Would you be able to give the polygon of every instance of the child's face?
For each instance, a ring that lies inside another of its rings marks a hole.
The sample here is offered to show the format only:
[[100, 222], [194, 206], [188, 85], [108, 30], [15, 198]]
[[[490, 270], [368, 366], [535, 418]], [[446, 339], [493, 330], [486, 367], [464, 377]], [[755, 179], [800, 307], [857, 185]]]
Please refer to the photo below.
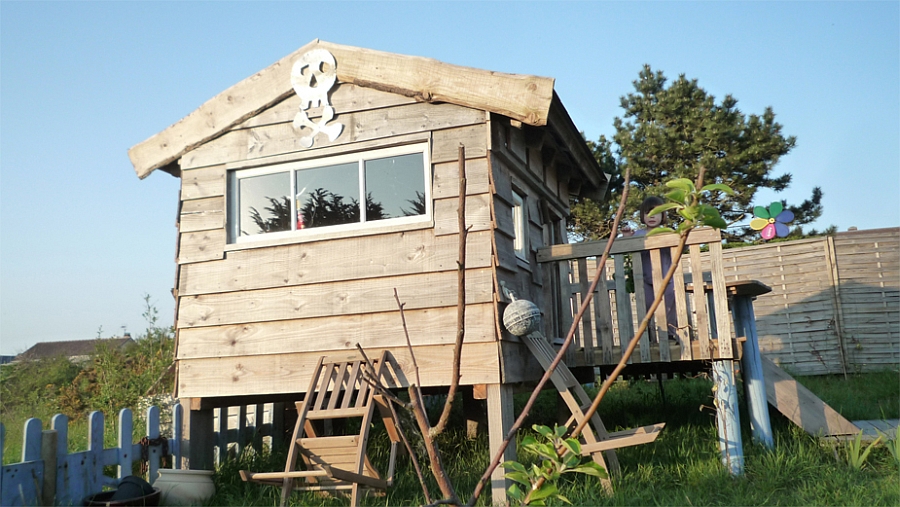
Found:
[[648, 228], [654, 228], [660, 226], [662, 222], [662, 214], [661, 213], [650, 216], [646, 216], [644, 222]]

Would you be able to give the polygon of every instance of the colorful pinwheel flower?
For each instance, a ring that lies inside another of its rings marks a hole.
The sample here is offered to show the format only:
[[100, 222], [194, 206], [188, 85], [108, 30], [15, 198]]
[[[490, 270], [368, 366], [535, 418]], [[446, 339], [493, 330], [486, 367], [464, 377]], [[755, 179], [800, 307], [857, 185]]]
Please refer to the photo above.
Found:
[[761, 235], [764, 240], [769, 240], [776, 236], [781, 237], [786, 237], [789, 233], [789, 229], [786, 224], [790, 222], [794, 219], [794, 214], [789, 210], [785, 210], [781, 202], [773, 202], [768, 208], [761, 206], [756, 206], [753, 213], [756, 217], [751, 220], [750, 225], [752, 229], [761, 231]]

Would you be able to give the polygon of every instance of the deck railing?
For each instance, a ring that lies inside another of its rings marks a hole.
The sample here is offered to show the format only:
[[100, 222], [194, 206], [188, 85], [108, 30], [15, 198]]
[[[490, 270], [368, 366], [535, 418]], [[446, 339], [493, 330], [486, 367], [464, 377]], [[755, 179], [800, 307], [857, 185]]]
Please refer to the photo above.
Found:
[[[667, 314], [666, 304], [660, 304], [646, 332], [641, 336], [638, 347], [630, 362], [635, 363], [665, 362], [738, 357], [739, 349], [732, 344], [734, 335], [727, 305], [728, 292], [722, 267], [721, 235], [716, 229], [702, 228], [690, 233], [683, 256], [673, 277], [674, 309]], [[662, 259], [668, 254], [674, 260], [679, 238], [674, 233], [647, 237], [620, 238], [616, 240], [588, 310], [579, 324], [573, 345], [567, 352], [567, 364], [577, 366], [616, 364], [648, 308], [643, 287], [644, 272], [648, 272], [656, 287], [660, 287], [664, 276]], [[597, 261], [603, 252], [607, 241], [548, 246], [538, 251], [538, 259], [550, 273], [557, 273], [555, 292], [561, 296], [555, 309], [556, 337], [565, 336], [597, 270]], [[631, 293], [626, 286], [626, 258], [630, 258], [635, 290]], [[695, 290], [693, 280], [703, 280], [703, 290]], [[708, 245], [709, 255], [701, 255], [701, 248]], [[674, 340], [667, 339], [671, 333]]]

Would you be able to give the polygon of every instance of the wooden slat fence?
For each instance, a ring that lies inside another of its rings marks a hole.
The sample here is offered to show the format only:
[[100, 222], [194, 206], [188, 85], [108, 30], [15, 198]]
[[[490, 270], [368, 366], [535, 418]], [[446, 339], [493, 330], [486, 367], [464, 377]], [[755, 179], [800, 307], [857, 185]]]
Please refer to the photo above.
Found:
[[[214, 409], [215, 446], [214, 453], [214, 461], [217, 466], [227, 459], [232, 459], [240, 455], [249, 447], [260, 453], [265, 445], [271, 449], [277, 449], [284, 444], [284, 403], [268, 403], [245, 406], [233, 406]], [[223, 413], [227, 414], [224, 418]]]
[[761, 352], [793, 373], [804, 375], [837, 374], [900, 368], [900, 228], [840, 232], [832, 237], [808, 239], [723, 250], [726, 280], [758, 280], [772, 287], [771, 293], [758, 297], [754, 304]]
[[[142, 444], [132, 442], [133, 419], [131, 410], [125, 408], [119, 412], [118, 427], [118, 447], [104, 448], [104, 416], [102, 412], [91, 412], [89, 416], [88, 450], [68, 454], [68, 418], [60, 413], [53, 417], [50, 430], [42, 430], [42, 422], [34, 417], [24, 422], [24, 436], [21, 462], [3, 466], [0, 475], [0, 506], [56, 505], [81, 505], [84, 497], [103, 491], [104, 487], [114, 487], [122, 477], [132, 475], [132, 465], [142, 458]], [[167, 439], [168, 452], [175, 457], [172, 462], [180, 462], [181, 447], [182, 407], [175, 405], [172, 414], [172, 437]], [[147, 437], [152, 440], [160, 436], [160, 410], [156, 406], [146, 409]], [[163, 446], [161, 442], [148, 447], [148, 474], [151, 484], [157, 475]], [[5, 442], [5, 427], [0, 423], [0, 463]], [[104, 475], [104, 467], [115, 466], [115, 477]]]
[[[68, 454], [68, 417], [59, 413], [51, 419], [51, 430], [43, 430], [41, 419], [31, 418], [24, 423], [24, 436], [21, 462], [4, 465], [0, 474], [0, 506], [64, 505], [81, 505], [83, 498], [108, 488], [115, 488], [121, 478], [132, 474], [133, 464], [142, 459], [142, 443], [132, 441], [133, 417], [131, 409], [124, 409], [119, 412], [117, 431], [118, 446], [104, 449], [104, 413], [92, 411], [89, 417], [88, 450]], [[264, 445], [279, 447], [284, 440], [278, 436], [283, 434], [284, 403], [269, 404], [227, 407], [215, 410], [216, 466], [226, 459], [239, 455], [248, 445], [259, 452]], [[160, 424], [160, 409], [155, 406], [148, 407], [146, 412], [147, 428], [146, 435], [151, 440], [159, 438], [161, 431], [169, 433], [167, 448], [172, 458], [167, 464], [175, 469], [180, 466], [182, 454], [181, 437], [182, 433], [183, 407], [176, 403], [172, 408], [171, 425]], [[151, 484], [155, 482], [162, 457], [162, 443], [148, 446], [147, 478]], [[0, 422], [0, 462], [2, 462], [6, 434], [4, 425]], [[115, 477], [104, 474], [104, 467], [115, 467]], [[219, 417], [224, 410], [228, 417]]]

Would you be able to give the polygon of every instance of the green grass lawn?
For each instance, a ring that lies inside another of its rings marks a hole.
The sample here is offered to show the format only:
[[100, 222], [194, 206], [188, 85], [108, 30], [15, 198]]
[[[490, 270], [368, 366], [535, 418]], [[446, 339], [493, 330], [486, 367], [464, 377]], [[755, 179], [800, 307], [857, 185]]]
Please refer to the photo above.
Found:
[[[560, 491], [576, 505], [866, 505], [900, 506], [900, 465], [883, 444], [876, 447], [860, 470], [850, 466], [845, 456], [847, 445], [822, 442], [800, 430], [776, 412], [771, 412], [777, 446], [771, 451], [750, 442], [748, 422], [742, 419], [746, 470], [742, 477], [731, 477], [721, 465], [716, 440], [715, 415], [711, 408], [711, 383], [705, 379], [676, 380], [665, 383], [666, 405], [661, 402], [659, 387], [654, 381], [617, 382], [601, 405], [600, 414], [610, 431], [659, 422], [668, 424], [655, 443], [618, 450], [623, 475], [614, 478], [614, 495], [606, 496], [596, 479], [581, 476], [567, 477], [560, 484]], [[834, 378], [803, 378], [799, 380], [850, 419], [900, 418], [900, 384], [896, 371]], [[245, 456], [241, 462], [224, 464], [216, 473], [218, 492], [209, 505], [278, 505], [280, 489], [240, 482], [237, 472], [241, 467], [263, 472], [283, 469], [284, 455]], [[468, 499], [489, 460], [486, 434], [470, 441], [465, 437], [461, 414], [456, 413], [454, 429], [442, 436], [439, 443], [447, 469], [463, 501]], [[408, 457], [399, 457], [395, 484], [385, 496], [364, 498], [364, 505], [420, 505], [426, 503]], [[528, 423], [553, 424], [556, 414], [555, 393], [547, 392], [542, 395]], [[347, 505], [347, 499], [295, 493], [291, 500], [293, 505]], [[387, 437], [377, 427], [371, 440], [371, 456], [376, 465], [386, 463]], [[488, 492], [479, 501], [480, 506], [491, 503]], [[523, 405], [527, 395], [517, 396], [517, 410]], [[433, 481], [429, 485], [433, 497], [440, 493]], [[530, 462], [536, 457], [519, 455], [521, 462]]]

